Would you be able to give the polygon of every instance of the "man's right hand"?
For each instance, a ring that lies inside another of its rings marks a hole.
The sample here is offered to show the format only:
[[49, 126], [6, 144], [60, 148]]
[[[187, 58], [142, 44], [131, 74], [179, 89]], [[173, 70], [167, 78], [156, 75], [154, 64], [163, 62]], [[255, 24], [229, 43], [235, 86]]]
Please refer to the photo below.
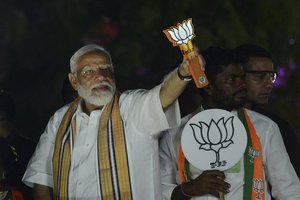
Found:
[[225, 177], [225, 176], [224, 172], [216, 170], [212, 170], [208, 171], [205, 171], [195, 179], [189, 182], [183, 183], [184, 184], [178, 186], [173, 190], [171, 199], [174, 200], [184, 200], [189, 199], [192, 197], [202, 196], [207, 195], [211, 195], [216, 197], [219, 198], [219, 194], [220, 192], [225, 194], [229, 192], [230, 184], [224, 181]]
[[219, 197], [219, 193], [221, 192], [225, 194], [229, 192], [230, 184], [224, 181], [225, 177], [225, 176], [224, 172], [216, 170], [211, 170], [209, 171], [205, 171], [195, 179], [189, 182], [185, 183], [184, 184], [182, 188], [184, 192], [185, 193], [191, 196], [201, 196], [209, 194], [215, 196], [215, 197]]

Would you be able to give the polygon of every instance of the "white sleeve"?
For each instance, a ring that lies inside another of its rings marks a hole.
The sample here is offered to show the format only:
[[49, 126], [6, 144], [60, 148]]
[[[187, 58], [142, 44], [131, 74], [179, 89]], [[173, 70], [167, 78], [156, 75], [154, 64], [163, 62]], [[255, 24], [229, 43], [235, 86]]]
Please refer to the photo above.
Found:
[[62, 116], [57, 111], [49, 121], [46, 128], [44, 132], [41, 136], [36, 148], [36, 149], [29, 162], [26, 170], [22, 180], [24, 183], [30, 187], [33, 187], [34, 184], [39, 184], [44, 185], [49, 187], [53, 187], [52, 164], [52, 157], [57, 130]]
[[278, 127], [275, 123], [272, 123], [268, 131], [270, 134], [266, 141], [266, 145], [264, 150], [265, 154], [264, 156], [266, 160], [265, 165], [266, 171], [266, 175], [272, 187], [272, 195], [275, 199], [279, 199], [292, 200], [300, 199], [300, 182], [294, 169], [291, 163], [283, 142], [283, 140]]
[[170, 200], [174, 189], [177, 185], [176, 179], [177, 171], [177, 154], [173, 146], [172, 138], [169, 131], [165, 131], [163, 134], [162, 138], [160, 140], [160, 145], [159, 143], [160, 149], [159, 155], [160, 157], [160, 164], [161, 182], [163, 198], [165, 200]]
[[156, 136], [162, 131], [171, 127], [177, 126], [180, 122], [180, 116], [179, 105], [177, 100], [170, 106], [166, 109], [164, 111], [161, 105], [159, 94], [160, 92], [161, 85], [159, 85], [150, 90], [144, 90], [140, 89], [138, 90], [126, 91], [121, 95], [120, 100], [120, 109], [126, 124], [128, 122], [134, 123], [135, 129], [142, 133], [150, 134], [151, 135]]

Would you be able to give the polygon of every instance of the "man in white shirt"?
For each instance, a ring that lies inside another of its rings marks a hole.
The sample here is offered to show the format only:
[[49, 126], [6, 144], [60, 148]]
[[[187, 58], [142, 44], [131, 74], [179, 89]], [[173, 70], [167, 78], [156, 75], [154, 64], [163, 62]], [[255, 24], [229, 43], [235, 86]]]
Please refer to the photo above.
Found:
[[68, 77], [73, 87], [78, 93], [79, 97], [70, 104], [63, 107], [56, 112], [50, 120], [45, 131], [41, 136], [36, 150], [29, 163], [23, 179], [27, 185], [34, 187], [34, 198], [46, 200], [51, 199], [148, 199], [158, 200], [162, 198], [160, 189], [158, 155], [158, 134], [163, 130], [178, 124], [180, 118], [178, 104], [176, 100], [188, 83], [181, 78], [190, 76], [188, 69], [189, 60], [186, 60], [159, 85], [150, 90], [140, 90], [126, 91], [120, 95], [116, 89], [114, 71], [110, 54], [103, 47], [96, 45], [86, 45], [75, 52], [70, 61], [71, 71]]
[[[180, 200], [191, 199], [218, 199], [220, 193], [225, 193], [225, 199], [235, 200], [248, 199], [255, 199], [259, 197], [266, 200], [271, 200], [271, 195], [276, 199], [295, 200], [300, 198], [300, 182], [290, 161], [283, 142], [281, 136], [278, 126], [271, 120], [267, 117], [253, 111], [244, 109], [247, 116], [248, 116], [261, 145], [260, 149], [254, 149], [248, 144], [245, 155], [235, 166], [235, 167], [224, 172], [216, 170], [202, 171], [196, 168], [190, 163], [188, 164], [184, 163], [184, 174], [179, 174], [178, 168], [179, 152], [181, 141], [181, 135], [185, 125], [192, 115], [187, 116], [182, 119], [181, 125], [177, 128], [168, 130], [163, 136], [160, 142], [160, 159], [163, 195], [164, 199]], [[245, 102], [246, 96], [246, 86], [244, 80], [244, 73], [239, 58], [235, 55], [233, 51], [217, 47], [211, 47], [201, 53], [206, 61], [206, 72], [210, 85], [200, 91], [204, 101], [200, 103], [204, 109], [217, 108], [226, 110], [236, 114]], [[257, 159], [261, 158], [262, 162], [257, 169], [262, 171], [262, 176], [258, 185], [254, 177], [245, 166], [249, 166], [250, 160], [245, 158], [250, 154], [251, 150], [256, 153], [253, 157], [254, 169], [256, 166]], [[180, 180], [181, 175], [185, 176], [187, 180], [186, 182]], [[249, 183], [251, 189], [247, 190], [246, 183]]]
[[243, 67], [245, 74], [245, 80], [247, 87], [247, 100], [245, 106], [250, 109], [260, 113], [272, 119], [278, 126], [282, 135], [283, 140], [288, 153], [290, 158], [298, 177], [300, 177], [300, 158], [297, 152], [300, 152], [300, 142], [295, 131], [288, 120], [284, 119], [280, 115], [266, 109], [269, 103], [269, 99], [271, 95], [274, 84], [276, 80], [276, 71], [273, 60], [271, 54], [267, 50], [262, 47], [255, 44], [246, 43], [238, 46], [235, 49], [242, 59]]

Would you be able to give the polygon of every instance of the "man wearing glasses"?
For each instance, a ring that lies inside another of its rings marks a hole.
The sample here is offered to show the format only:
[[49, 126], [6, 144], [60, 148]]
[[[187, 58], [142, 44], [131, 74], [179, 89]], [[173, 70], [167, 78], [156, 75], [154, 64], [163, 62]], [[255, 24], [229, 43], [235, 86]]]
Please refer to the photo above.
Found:
[[245, 80], [247, 87], [247, 100], [246, 107], [261, 113], [267, 116], [277, 123], [279, 127], [288, 153], [292, 163], [299, 178], [300, 176], [300, 161], [299, 156], [294, 152], [300, 152], [300, 143], [294, 131], [288, 122], [275, 114], [268, 111], [263, 108], [269, 103], [269, 97], [271, 93], [274, 83], [276, 79], [276, 74], [273, 63], [271, 55], [267, 50], [257, 45], [253, 44], [242, 44], [235, 49], [242, 58], [245, 75]]
[[162, 83], [150, 90], [133, 90], [120, 93], [116, 88], [114, 68], [110, 53], [100, 46], [91, 44], [83, 47], [76, 51], [70, 60], [70, 67], [69, 79], [72, 86], [78, 93], [78, 97], [72, 103], [68, 104], [57, 111], [50, 120], [45, 131], [41, 136], [36, 150], [29, 163], [23, 179], [25, 183], [34, 188], [34, 199], [41, 199], [45, 200], [56, 199], [139, 199], [156, 200], [161, 199], [159, 166], [158, 161], [158, 139], [160, 131], [177, 125], [180, 120], [180, 114], [177, 99], [188, 83], [184, 78], [191, 76], [188, 70], [189, 61], [185, 59], [178, 68], [169, 74]]

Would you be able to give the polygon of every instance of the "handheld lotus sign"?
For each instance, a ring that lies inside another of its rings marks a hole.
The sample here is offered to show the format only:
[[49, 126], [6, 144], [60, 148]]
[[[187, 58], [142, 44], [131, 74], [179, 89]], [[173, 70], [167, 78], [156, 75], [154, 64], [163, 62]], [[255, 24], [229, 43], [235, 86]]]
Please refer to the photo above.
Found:
[[222, 170], [226, 170], [234, 166], [242, 157], [246, 148], [247, 142], [247, 133], [242, 123], [238, 117], [227, 111], [219, 109], [209, 109], [198, 113], [192, 117], [184, 127], [181, 139], [182, 150], [187, 160], [195, 167], [201, 170], [211, 170], [215, 169]]
[[[172, 41], [173, 46], [179, 46], [182, 53], [184, 57], [186, 60], [189, 56], [193, 56], [195, 54], [194, 49], [192, 42], [192, 39], [195, 37], [193, 24], [192, 23], [192, 19], [188, 19], [188, 20], [181, 22], [183, 23], [178, 23], [177, 27], [170, 27], [170, 28], [163, 31], [169, 40], [171, 43]], [[196, 58], [192, 59], [190, 66], [189, 64], [189, 69], [191, 73], [195, 83], [198, 88], [200, 88], [204, 87], [208, 85], [208, 81], [204, 72], [204, 65], [201, 59]]]

